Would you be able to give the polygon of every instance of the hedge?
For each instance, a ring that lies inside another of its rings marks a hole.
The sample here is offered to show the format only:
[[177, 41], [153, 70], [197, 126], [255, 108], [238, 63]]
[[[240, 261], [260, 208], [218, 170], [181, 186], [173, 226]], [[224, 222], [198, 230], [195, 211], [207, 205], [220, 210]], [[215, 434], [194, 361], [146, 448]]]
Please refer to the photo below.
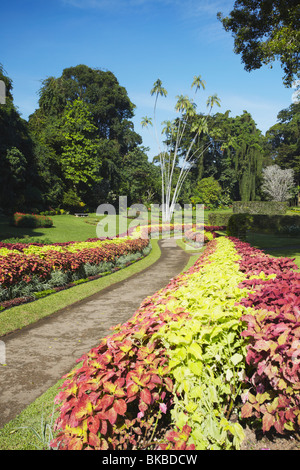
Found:
[[288, 208], [288, 202], [266, 201], [249, 201], [245, 202], [239, 201], [235, 201], [237, 202], [233, 202], [233, 213], [244, 213], [253, 214], [276, 215], [284, 215]]
[[246, 230], [253, 230], [268, 233], [294, 234], [297, 235], [300, 231], [300, 216], [276, 215], [269, 215], [240, 213], [242, 214], [232, 214], [227, 225], [227, 235], [244, 239], [246, 235]]
[[232, 215], [232, 213], [226, 213], [210, 212], [208, 215], [208, 220], [210, 225], [228, 226], [227, 225], [229, 220]]

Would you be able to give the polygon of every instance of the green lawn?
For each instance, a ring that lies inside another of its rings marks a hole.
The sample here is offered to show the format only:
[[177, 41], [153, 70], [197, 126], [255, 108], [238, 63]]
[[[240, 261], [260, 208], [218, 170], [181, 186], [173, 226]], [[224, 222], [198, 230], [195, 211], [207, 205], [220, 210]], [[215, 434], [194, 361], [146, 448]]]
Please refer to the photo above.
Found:
[[[54, 243], [72, 241], [84, 241], [89, 238], [93, 238], [97, 237], [97, 225], [100, 221], [102, 225], [100, 228], [101, 232], [101, 236], [113, 236], [119, 232], [119, 224], [122, 223], [122, 231], [126, 229], [126, 222], [128, 227], [136, 226], [137, 222], [132, 219], [125, 219], [123, 216], [121, 221], [118, 216], [97, 216], [95, 213], [83, 218], [77, 217], [73, 215], [58, 215], [49, 217], [53, 220], [53, 227], [49, 228], [27, 228], [10, 226], [8, 217], [0, 216], [0, 240], [4, 240], [14, 238], [23, 239], [24, 242], [29, 237], [31, 242], [35, 239], [41, 242], [50, 243]], [[191, 211], [187, 211], [187, 218], [186, 222], [192, 221], [192, 215]], [[208, 215], [210, 211], [204, 211], [204, 222], [208, 224]], [[227, 213], [232, 210], [228, 209], [226, 210], [221, 210], [218, 212]], [[147, 218], [143, 218], [143, 223], [147, 223]], [[158, 224], [158, 218], [153, 221]]]
[[278, 257], [286, 257], [295, 258], [295, 262], [300, 269], [300, 237], [291, 237], [278, 235], [257, 233], [252, 232], [248, 232], [246, 241], [253, 246], [263, 250], [267, 253], [273, 256]]
[[96, 215], [92, 215], [86, 218], [81, 218], [70, 215], [58, 215], [50, 217], [53, 221], [53, 227], [47, 228], [32, 228], [14, 227], [9, 225], [9, 217], [0, 217], [0, 238], [1, 240], [13, 238], [22, 238], [33, 237], [42, 242], [51, 242], [55, 243], [59, 242], [76, 241], [84, 241], [89, 238], [93, 238], [97, 237], [96, 230], [96, 220], [100, 221], [100, 217], [96, 218]]

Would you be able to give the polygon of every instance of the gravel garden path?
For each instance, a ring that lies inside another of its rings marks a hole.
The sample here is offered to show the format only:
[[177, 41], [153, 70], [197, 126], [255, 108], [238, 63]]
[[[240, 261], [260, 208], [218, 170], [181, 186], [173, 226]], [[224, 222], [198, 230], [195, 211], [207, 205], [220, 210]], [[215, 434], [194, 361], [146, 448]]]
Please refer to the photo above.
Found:
[[100, 339], [107, 335], [111, 326], [125, 322], [131, 318], [143, 300], [168, 284], [169, 280], [179, 274], [187, 264], [190, 255], [177, 246], [175, 239], [166, 239], [159, 242], [161, 250], [161, 256], [158, 261], [145, 270], [129, 278], [103, 290], [97, 294], [61, 310], [42, 320], [32, 325], [1, 338], [5, 344], [6, 356], [6, 366], [1, 366], [0, 381], [0, 428], [12, 419], [74, 367], [77, 361], [83, 354], [99, 344]]

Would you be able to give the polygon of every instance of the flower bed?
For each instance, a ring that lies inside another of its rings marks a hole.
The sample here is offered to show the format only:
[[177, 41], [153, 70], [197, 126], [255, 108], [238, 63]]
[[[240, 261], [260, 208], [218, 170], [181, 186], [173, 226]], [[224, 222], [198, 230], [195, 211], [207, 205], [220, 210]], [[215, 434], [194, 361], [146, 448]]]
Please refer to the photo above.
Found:
[[43, 291], [54, 292], [63, 287], [68, 287], [81, 279], [95, 279], [95, 276], [118, 269], [121, 265], [125, 265], [140, 258], [149, 252], [149, 241], [141, 239], [118, 238], [109, 240], [96, 240], [88, 242], [73, 242], [62, 244], [45, 245], [39, 244], [21, 245], [8, 245], [0, 247], [0, 308], [2, 309], [37, 298], [36, 293]]
[[51, 227], [53, 226], [53, 222], [51, 218], [34, 214], [26, 214], [17, 212], [13, 216], [10, 224], [16, 227], [27, 227], [31, 228], [40, 227], [46, 228]]
[[159, 224], [139, 226], [135, 228], [130, 228], [129, 231], [130, 236], [135, 237], [147, 238], [150, 237], [157, 237], [160, 235], [164, 235], [181, 234], [183, 239], [187, 242], [194, 243], [206, 243], [219, 235], [215, 232], [226, 229], [224, 226], [207, 226], [203, 224], [182, 224], [178, 223], [172, 224], [165, 224]]
[[[294, 367], [277, 373], [291, 354], [295, 356], [295, 347], [299, 337], [297, 287], [300, 275], [292, 270], [297, 268], [290, 260], [273, 258], [234, 239], [223, 237], [209, 242], [204, 253], [189, 271], [173, 279], [168, 286], [144, 301], [131, 320], [114, 328], [114, 332], [102, 340], [99, 346], [80, 358], [82, 365], [69, 374], [56, 400], [61, 410], [56, 425], [57, 434], [51, 446], [64, 449], [238, 449], [245, 436], [241, 424], [230, 420], [233, 408], [241, 406], [243, 418], [263, 416], [263, 430], [267, 431], [272, 424], [280, 432], [299, 429], [299, 412], [296, 406], [299, 395], [299, 378]], [[277, 281], [296, 279], [291, 302], [286, 296], [287, 292], [273, 303], [274, 298], [268, 297], [268, 309], [261, 310], [259, 303], [261, 289], [272, 285], [276, 276]], [[273, 345], [260, 335], [265, 326], [275, 339]], [[265, 361], [266, 367], [261, 368], [261, 361]], [[288, 406], [284, 415], [283, 405]], [[287, 384], [287, 392], [282, 388]]]
[[[262, 420], [262, 428], [264, 432], [274, 429], [282, 435], [286, 430], [299, 432], [300, 426], [300, 274], [292, 260], [285, 258], [273, 258], [256, 250], [250, 249], [248, 244], [235, 240], [236, 249], [241, 256], [240, 263], [240, 269], [246, 273], [247, 279], [241, 285], [252, 288], [252, 293], [241, 301], [241, 305], [250, 306], [255, 310], [255, 315], [245, 315], [242, 319], [248, 327], [242, 334], [248, 341], [246, 361], [248, 366], [247, 386], [243, 394], [243, 400], [242, 417], [254, 420]], [[266, 273], [271, 274], [270, 279], [253, 279], [253, 275], [257, 275], [260, 268]]]

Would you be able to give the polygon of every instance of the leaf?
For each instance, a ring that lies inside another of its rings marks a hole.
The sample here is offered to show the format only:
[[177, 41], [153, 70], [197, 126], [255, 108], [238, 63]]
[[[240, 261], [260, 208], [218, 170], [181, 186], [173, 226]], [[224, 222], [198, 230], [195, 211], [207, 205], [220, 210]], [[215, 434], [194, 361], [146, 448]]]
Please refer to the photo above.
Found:
[[202, 357], [202, 348], [196, 343], [192, 343], [188, 348], [188, 353], [192, 354], [196, 359], [201, 359]]
[[113, 403], [114, 401], [114, 397], [110, 395], [104, 395], [98, 403], [97, 408], [98, 410], [101, 406], [101, 409], [105, 410], [109, 408]]
[[128, 386], [127, 387], [127, 397], [130, 398], [136, 396], [139, 391], [139, 387], [136, 383], [132, 383]]
[[78, 420], [82, 419], [82, 418], [92, 414], [93, 409], [92, 406], [91, 401], [90, 403], [89, 398], [87, 395], [83, 395], [78, 402], [75, 408], [75, 418]]
[[270, 343], [268, 341], [262, 340], [260, 340], [255, 343], [255, 349], [258, 351], [268, 351], [270, 348]]
[[201, 376], [202, 374], [203, 367], [203, 363], [200, 361], [196, 361], [198, 362], [190, 362], [189, 365], [190, 370], [197, 376]]
[[95, 448], [99, 448], [100, 446], [100, 440], [98, 436], [92, 432], [90, 432], [88, 437], [88, 441], [90, 446]]
[[231, 358], [231, 362], [236, 366], [239, 363], [244, 359], [242, 355], [238, 353], [234, 354]]
[[100, 421], [97, 415], [93, 416], [91, 416], [88, 420], [87, 424], [89, 431], [95, 434], [98, 432], [100, 425]]
[[263, 432], [265, 432], [269, 431], [272, 426], [273, 426], [275, 422], [275, 418], [272, 414], [266, 413], [263, 416], [262, 422], [262, 426]]
[[249, 418], [251, 417], [253, 413], [252, 412], [253, 408], [251, 404], [249, 403], [247, 403], [243, 405], [241, 411], [241, 417], [244, 418]]
[[68, 444], [68, 449], [71, 450], [82, 450], [83, 446], [83, 443], [80, 438], [79, 440], [77, 437], [75, 437], [71, 439], [71, 440]]
[[115, 401], [113, 405], [114, 410], [120, 415], [122, 416], [125, 415], [125, 414], [127, 410], [127, 406], [124, 400], [120, 399], [120, 400]]
[[141, 399], [147, 404], [150, 405], [152, 400], [152, 396], [150, 390], [146, 388], [145, 388], [141, 391], [140, 395]]
[[226, 381], [228, 382], [232, 381], [231, 380], [234, 376], [234, 375], [231, 369], [227, 369], [226, 374]]
[[115, 424], [118, 415], [114, 408], [113, 407], [106, 411], [105, 415], [108, 420], [109, 421], [111, 425]]
[[166, 387], [167, 391], [172, 392], [173, 390], [173, 382], [171, 378], [169, 377], [165, 377], [164, 379], [164, 383]]

